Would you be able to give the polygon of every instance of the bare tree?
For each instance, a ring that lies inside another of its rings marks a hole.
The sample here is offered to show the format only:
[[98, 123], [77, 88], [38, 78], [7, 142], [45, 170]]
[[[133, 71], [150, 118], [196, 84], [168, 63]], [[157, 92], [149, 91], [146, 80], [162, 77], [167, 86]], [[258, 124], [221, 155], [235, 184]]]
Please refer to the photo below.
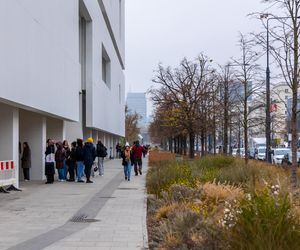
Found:
[[[242, 114], [242, 123], [244, 135], [244, 139], [245, 161], [248, 165], [248, 154], [249, 148], [248, 143], [249, 127], [256, 126], [257, 122], [255, 122], [251, 116], [251, 113], [257, 108], [253, 107], [249, 110], [248, 104], [251, 99], [256, 95], [260, 94], [262, 87], [261, 70], [257, 62], [260, 56], [254, 49], [255, 44], [253, 40], [248, 38], [244, 35], [240, 33], [239, 45], [241, 56], [239, 59], [234, 59], [233, 61], [237, 69], [235, 72], [235, 76], [238, 82], [236, 83], [242, 85], [242, 90], [240, 93], [237, 93], [237, 96], [240, 100], [241, 105], [238, 108]], [[240, 88], [236, 88], [237, 90], [241, 90]]]
[[140, 130], [138, 126], [138, 122], [140, 118], [140, 116], [135, 112], [133, 113], [129, 111], [127, 106], [125, 106], [125, 136], [127, 141], [132, 142], [136, 140], [138, 140], [138, 136], [140, 132]]
[[189, 155], [192, 159], [194, 156], [194, 152], [195, 138], [200, 120], [202, 125], [206, 124], [204, 120], [202, 120], [207, 111], [201, 104], [205, 105], [205, 98], [207, 98], [207, 91], [208, 87], [214, 80], [212, 77], [214, 70], [211, 68], [210, 61], [205, 55], [201, 54], [198, 58], [192, 61], [188, 61], [187, 59], [183, 59], [178, 68], [173, 69], [169, 67], [165, 68], [160, 64], [153, 81], [160, 87], [150, 90], [155, 107], [163, 105], [168, 106], [170, 113], [171, 111], [170, 117], [177, 127], [179, 134], [185, 133], [188, 135], [189, 145]]
[[219, 99], [219, 103], [222, 104], [223, 108], [222, 107], [223, 115], [222, 114], [223, 122], [223, 131], [222, 129], [223, 137], [223, 154], [227, 154], [231, 151], [228, 151], [228, 146], [232, 146], [228, 144], [228, 132], [230, 125], [230, 119], [232, 104], [233, 89], [231, 88], [231, 84], [232, 84], [234, 80], [233, 79], [234, 76], [229, 63], [228, 64], [224, 66], [220, 66], [219, 69], [218, 79], [220, 92]]

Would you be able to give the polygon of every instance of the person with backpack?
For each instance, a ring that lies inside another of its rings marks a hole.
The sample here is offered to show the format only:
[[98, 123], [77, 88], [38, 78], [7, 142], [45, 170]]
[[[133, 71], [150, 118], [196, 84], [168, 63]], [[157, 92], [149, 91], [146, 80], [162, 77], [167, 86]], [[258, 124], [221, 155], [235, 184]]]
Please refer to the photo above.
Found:
[[98, 163], [99, 175], [102, 176], [104, 175], [104, 159], [107, 155], [107, 149], [100, 140], [99, 140], [97, 144], [97, 148], [96, 152], [97, 152]]
[[81, 139], [77, 139], [77, 146], [75, 152], [76, 157], [77, 173], [77, 182], [81, 183], [85, 181], [82, 180], [82, 178], [84, 174], [84, 163], [83, 146], [83, 140]]
[[93, 144], [93, 139], [90, 137], [89, 137], [83, 148], [83, 156], [85, 168], [86, 182], [87, 183], [92, 183], [94, 182], [90, 180], [92, 166], [96, 157], [96, 150]]
[[56, 168], [58, 171], [58, 178], [61, 182], [65, 181], [65, 174], [64, 165], [66, 158], [66, 153], [61, 142], [57, 142], [56, 145], [57, 149], [55, 153], [55, 156]]
[[45, 184], [53, 184], [54, 180], [55, 168], [54, 170], [55, 158], [55, 149], [53, 140], [49, 139], [48, 138], [45, 154], [45, 173], [47, 180]]
[[69, 179], [68, 178], [67, 181], [72, 182], [76, 181], [75, 180], [75, 176], [76, 162], [76, 147], [77, 143], [75, 141], [71, 143], [71, 149], [66, 161], [67, 167], [68, 165]]
[[134, 167], [135, 175], [137, 176], [139, 172], [141, 176], [142, 174], [142, 157], [144, 149], [139, 143], [139, 141], [136, 141], [135, 144], [132, 149], [133, 156], [134, 162]]
[[122, 157], [121, 156], [121, 146], [119, 142], [118, 142], [116, 146], [117, 159], [118, 158]]

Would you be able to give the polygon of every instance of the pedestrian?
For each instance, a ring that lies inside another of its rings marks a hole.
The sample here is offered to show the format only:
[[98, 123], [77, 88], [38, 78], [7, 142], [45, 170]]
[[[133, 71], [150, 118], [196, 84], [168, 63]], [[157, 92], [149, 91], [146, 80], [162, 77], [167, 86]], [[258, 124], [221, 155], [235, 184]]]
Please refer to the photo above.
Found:
[[53, 184], [54, 180], [55, 168], [54, 170], [55, 158], [55, 149], [53, 140], [49, 139], [48, 138], [47, 142], [45, 154], [45, 173], [47, 180], [45, 184]]
[[121, 157], [121, 147], [119, 143], [119, 141], [116, 146], [116, 151], [118, 159], [119, 158]]
[[83, 140], [81, 139], [77, 139], [77, 145], [75, 153], [76, 151], [76, 156], [77, 174], [77, 182], [85, 182], [82, 179], [82, 178], [84, 174], [84, 163], [83, 146]]
[[66, 156], [65, 151], [61, 142], [57, 142], [56, 145], [57, 149], [55, 153], [55, 156], [56, 168], [58, 172], [58, 178], [61, 182], [65, 181], [65, 177], [64, 164]]
[[134, 167], [135, 175], [137, 176], [139, 172], [141, 176], [142, 174], [142, 162], [143, 148], [139, 143], [139, 141], [136, 141], [134, 147], [133, 145], [132, 151], [134, 163]]
[[70, 154], [70, 148], [67, 140], [64, 140], [63, 142], [63, 146], [65, 153], [65, 159], [63, 168], [64, 170], [64, 180], [68, 179], [67, 178], [68, 170], [68, 165], [66, 164], [66, 160], [69, 156]]
[[77, 145], [76, 141], [75, 141], [71, 143], [71, 149], [69, 155], [66, 160], [66, 163], [68, 167], [69, 176], [69, 180], [68, 178], [67, 181], [72, 182], [76, 181], [75, 180], [75, 176], [76, 162], [76, 145]]
[[144, 145], [142, 145], [143, 149], [143, 158], [145, 158], [148, 152], [148, 147]]
[[98, 163], [99, 175], [102, 176], [104, 175], [104, 159], [107, 155], [107, 149], [99, 139], [97, 145], [96, 149], [98, 150], [96, 150]]
[[25, 181], [29, 181], [30, 180], [30, 176], [31, 160], [31, 151], [29, 146], [27, 142], [24, 142], [23, 145], [23, 153], [21, 159], [21, 164], [23, 171], [24, 179]]
[[84, 171], [86, 176], [86, 183], [93, 183], [90, 179], [92, 166], [96, 157], [96, 150], [93, 144], [93, 139], [90, 137], [89, 137], [86, 142], [83, 148], [83, 154], [85, 169]]
[[124, 151], [121, 152], [122, 162], [122, 164], [124, 168], [125, 181], [126, 180], [130, 181], [131, 173], [131, 169], [132, 165], [131, 164], [131, 160], [132, 156], [129, 143], [127, 141], [125, 145]]

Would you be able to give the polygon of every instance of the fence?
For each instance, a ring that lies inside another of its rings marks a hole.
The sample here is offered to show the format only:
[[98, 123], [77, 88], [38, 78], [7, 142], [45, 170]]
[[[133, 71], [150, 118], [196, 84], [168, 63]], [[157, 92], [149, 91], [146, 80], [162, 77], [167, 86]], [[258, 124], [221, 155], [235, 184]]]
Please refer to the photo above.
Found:
[[14, 161], [10, 160], [8, 161], [0, 161], [0, 192], [2, 192], [6, 193], [9, 191], [14, 190], [18, 190], [19, 192], [19, 189], [15, 188], [16, 183], [17, 185], [16, 170]]

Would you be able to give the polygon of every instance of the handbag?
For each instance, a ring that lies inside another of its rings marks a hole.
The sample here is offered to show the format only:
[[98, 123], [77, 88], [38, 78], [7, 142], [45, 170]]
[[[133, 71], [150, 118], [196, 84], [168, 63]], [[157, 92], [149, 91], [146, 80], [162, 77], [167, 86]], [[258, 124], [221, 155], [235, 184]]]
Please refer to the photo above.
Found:
[[94, 172], [97, 172], [98, 171], [98, 167], [96, 163], [94, 161], [93, 165], [94, 165], [93, 171], [94, 169]]

